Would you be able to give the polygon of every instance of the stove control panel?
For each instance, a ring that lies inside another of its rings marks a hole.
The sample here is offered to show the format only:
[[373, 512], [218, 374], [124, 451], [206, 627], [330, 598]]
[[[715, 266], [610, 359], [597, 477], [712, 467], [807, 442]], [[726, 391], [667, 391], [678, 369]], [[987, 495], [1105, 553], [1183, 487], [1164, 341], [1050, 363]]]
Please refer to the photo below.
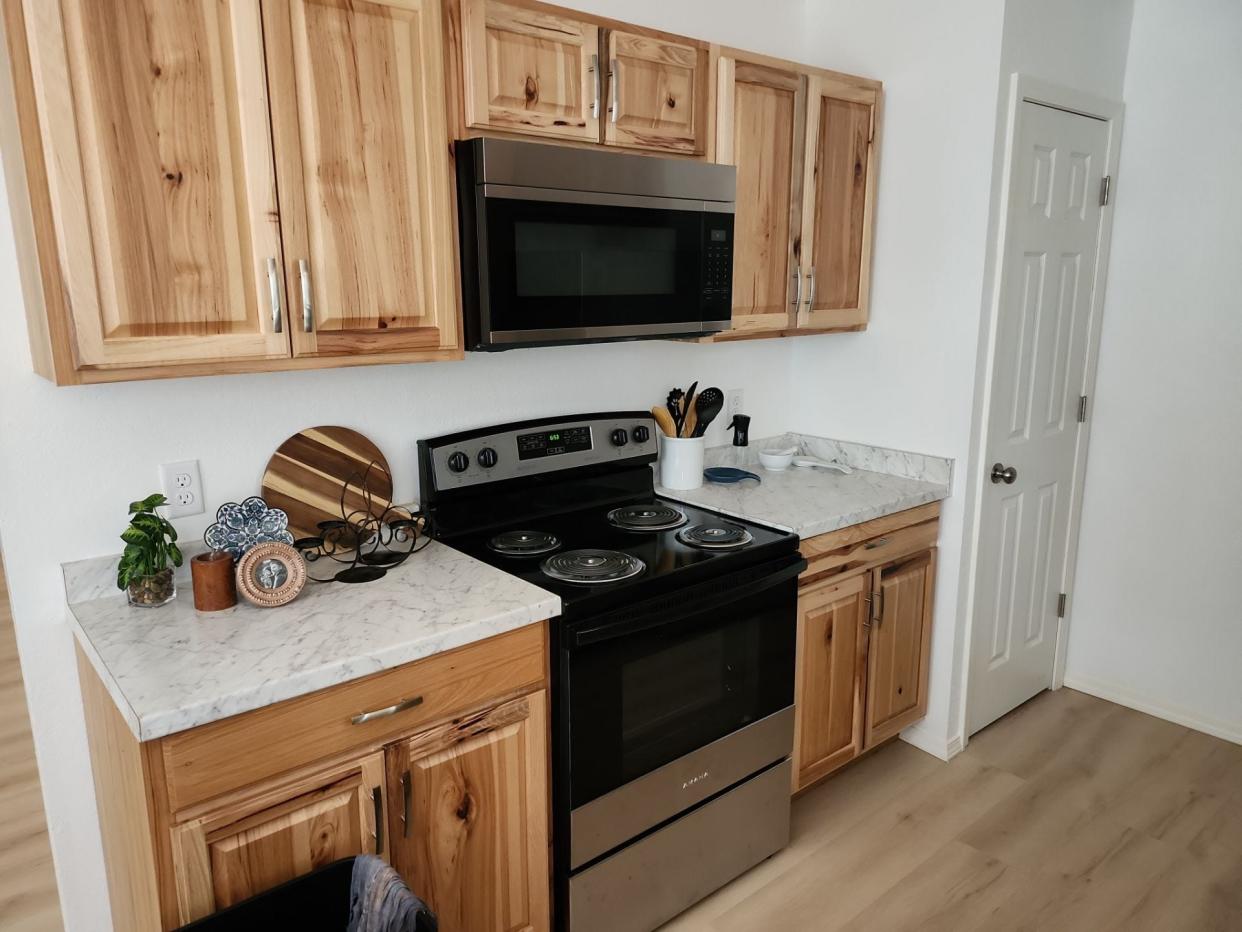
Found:
[[425, 497], [428, 477], [432, 479], [434, 489], [443, 491], [586, 466], [632, 461], [652, 462], [657, 452], [655, 420], [646, 412], [619, 412], [544, 419], [464, 432], [419, 442], [419, 464], [421, 485]]

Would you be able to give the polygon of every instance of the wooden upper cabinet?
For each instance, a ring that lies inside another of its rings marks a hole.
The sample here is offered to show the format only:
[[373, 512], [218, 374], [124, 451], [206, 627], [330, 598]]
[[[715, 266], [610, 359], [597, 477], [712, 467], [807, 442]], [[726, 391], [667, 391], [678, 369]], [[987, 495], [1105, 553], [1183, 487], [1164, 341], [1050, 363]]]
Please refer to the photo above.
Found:
[[879, 92], [878, 87], [813, 74], [810, 79], [806, 128], [808, 147], [804, 181], [801, 248], [804, 296], [796, 319], [798, 329], [813, 330], [864, 327], [867, 321], [876, 166], [874, 148]]
[[25, 37], [10, 35], [19, 100], [23, 140], [47, 314], [62, 316], [42, 325], [60, 335], [54, 377], [64, 382], [75, 369], [143, 366], [220, 359], [280, 357], [289, 355], [278, 289], [281, 252], [258, 5], [251, 0], [30, 0], [6, 5], [9, 30], [24, 23]]
[[546, 930], [550, 927], [548, 851], [546, 693], [539, 691], [478, 713], [465, 715], [390, 749], [388, 767], [393, 796], [394, 863], [406, 880], [432, 908], [444, 932]]
[[799, 272], [795, 244], [800, 234], [802, 166], [806, 92], [806, 75], [733, 56], [721, 56], [718, 66], [718, 115], [716, 127], [716, 162], [737, 166], [737, 180], [732, 297], [732, 332], [779, 331], [792, 325]]
[[284, 257], [294, 355], [327, 356], [432, 352], [460, 346], [455, 280], [451, 169], [443, 90], [442, 27], [438, 0], [272, 0], [263, 4], [280, 195]]
[[568, 14], [491, 0], [460, 0], [463, 99], [466, 126], [594, 142], [599, 140], [603, 75], [599, 66], [599, 27], [592, 22]]
[[705, 152], [710, 99], [709, 53], [706, 45], [643, 33], [629, 32], [614, 28], [607, 31], [607, 118], [604, 128], [604, 141], [609, 145], [699, 154]]
[[384, 791], [384, 752], [378, 751], [319, 771], [274, 780], [209, 803], [198, 814], [171, 828], [171, 849], [179, 918], [184, 923], [204, 916], [339, 859], [360, 853], [386, 854], [387, 834]]
[[870, 603], [867, 574], [858, 574], [839, 582], [831, 580], [810, 586], [799, 593], [796, 688], [797, 702], [794, 789], [798, 790], [853, 759], [861, 751], [867, 645], [865, 633]]
[[923, 717], [926, 711], [935, 557], [935, 549], [874, 571], [873, 576], [880, 601], [870, 632], [868, 655], [867, 696], [864, 748], [870, 748], [897, 734], [901, 729]]

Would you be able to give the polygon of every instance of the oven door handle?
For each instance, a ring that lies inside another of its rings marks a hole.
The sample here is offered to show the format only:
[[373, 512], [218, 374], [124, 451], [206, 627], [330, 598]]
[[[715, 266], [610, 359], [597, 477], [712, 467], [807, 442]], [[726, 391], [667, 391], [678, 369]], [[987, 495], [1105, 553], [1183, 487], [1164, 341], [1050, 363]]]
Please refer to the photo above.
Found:
[[594, 624], [570, 633], [569, 640], [571, 649], [596, 644], [664, 625], [693, 614], [702, 614], [774, 587], [797, 577], [808, 565], [805, 559], [798, 557], [791, 562], [783, 561], [779, 568], [771, 570], [771, 564], [748, 573], [746, 581], [737, 585], [721, 588], [719, 580], [702, 584], [673, 595], [659, 597], [632, 605], [623, 610], [605, 615]]

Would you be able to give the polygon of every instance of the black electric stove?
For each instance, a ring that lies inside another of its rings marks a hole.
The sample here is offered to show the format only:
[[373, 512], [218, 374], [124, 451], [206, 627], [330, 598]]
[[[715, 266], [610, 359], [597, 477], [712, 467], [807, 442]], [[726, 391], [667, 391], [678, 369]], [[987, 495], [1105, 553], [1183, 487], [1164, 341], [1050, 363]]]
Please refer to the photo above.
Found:
[[557, 929], [634, 932], [653, 928], [788, 843], [797, 577], [804, 565], [795, 535], [655, 496], [652, 464], [657, 454], [654, 419], [647, 412], [616, 412], [552, 418], [495, 426], [418, 442], [421, 502], [438, 540], [561, 597], [563, 612], [551, 625], [554, 924]]

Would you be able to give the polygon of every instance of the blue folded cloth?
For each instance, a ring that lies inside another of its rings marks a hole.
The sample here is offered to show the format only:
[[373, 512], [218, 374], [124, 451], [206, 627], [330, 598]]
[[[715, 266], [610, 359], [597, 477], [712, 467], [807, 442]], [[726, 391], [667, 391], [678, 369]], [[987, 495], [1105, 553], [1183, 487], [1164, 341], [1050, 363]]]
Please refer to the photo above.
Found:
[[437, 923], [434, 915], [422, 900], [412, 893], [398, 874], [382, 859], [370, 855], [360, 855], [355, 859], [352, 874], [349, 923], [346, 932], [437, 932]]

